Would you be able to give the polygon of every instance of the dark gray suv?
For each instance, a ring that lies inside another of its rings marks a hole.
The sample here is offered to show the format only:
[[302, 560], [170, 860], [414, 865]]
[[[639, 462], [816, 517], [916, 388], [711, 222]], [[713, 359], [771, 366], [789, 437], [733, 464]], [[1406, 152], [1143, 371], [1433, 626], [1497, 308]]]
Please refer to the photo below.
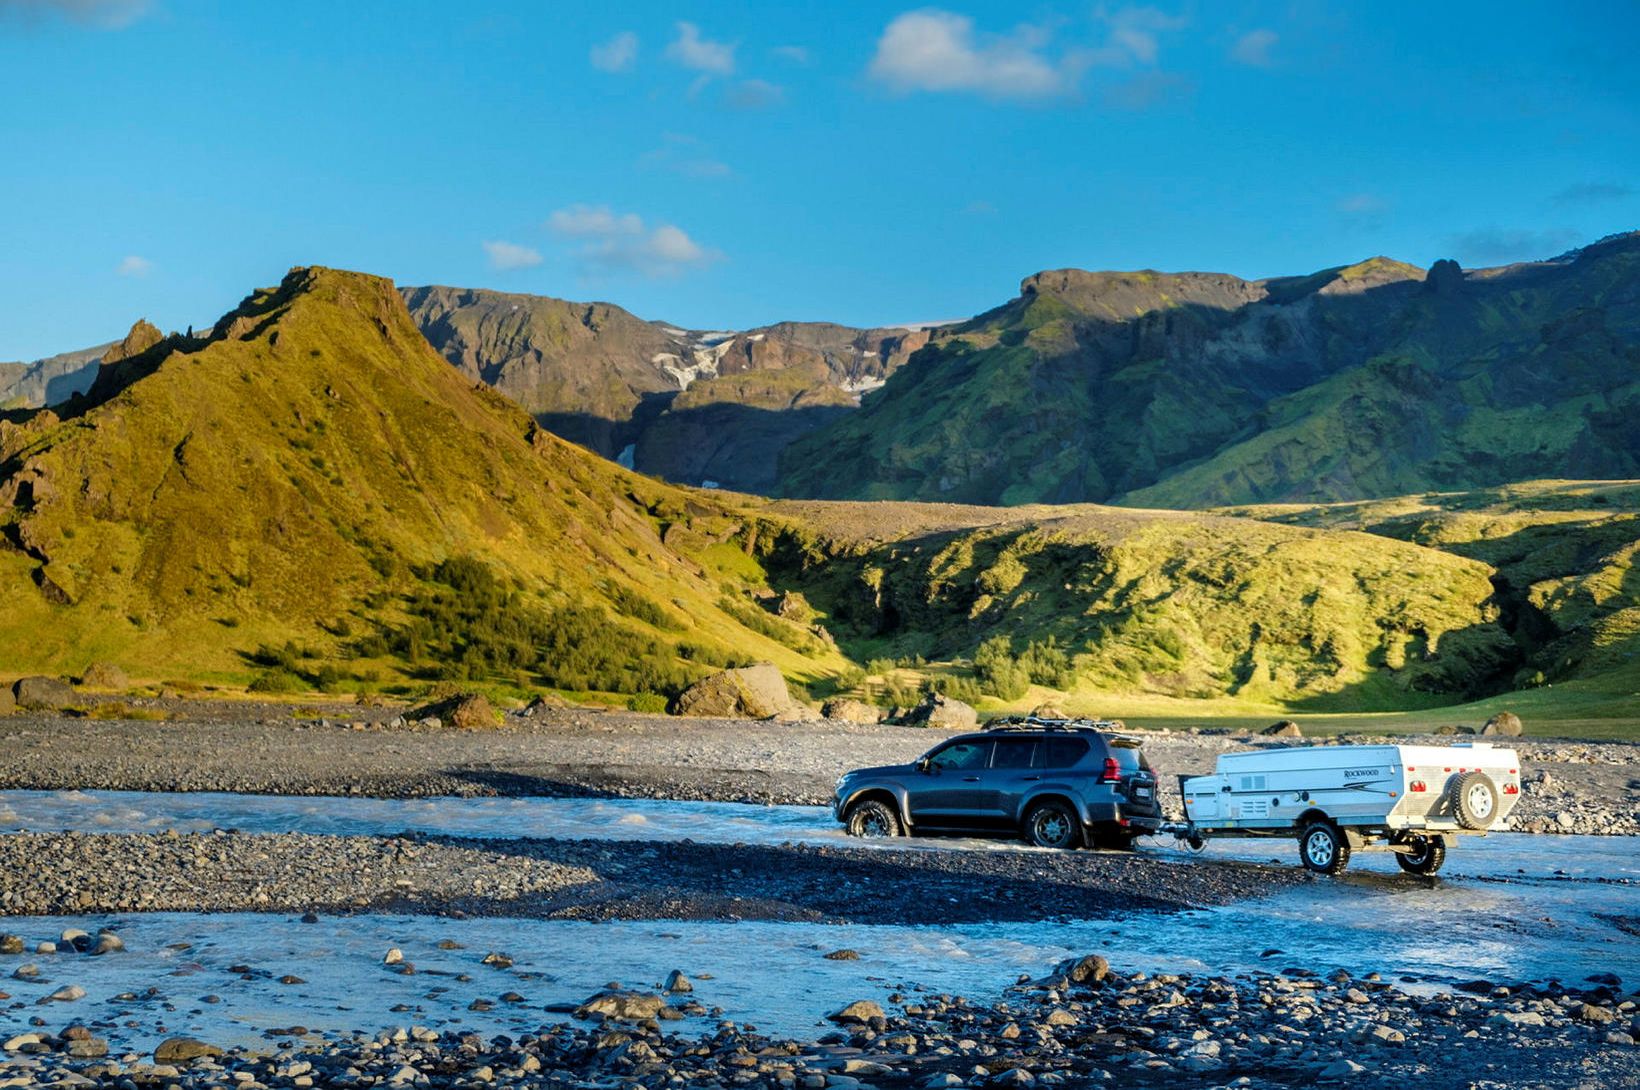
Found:
[[1018, 835], [1042, 847], [1075, 848], [1091, 842], [1097, 846], [1127, 847], [1135, 837], [1154, 832], [1161, 822], [1155, 776], [1135, 739], [1109, 732], [1102, 721], [1013, 718], [993, 722], [983, 732], [963, 735], [944, 741], [912, 764], [853, 770], [838, 779], [833, 814], [853, 836], [895, 836], [905, 834]]

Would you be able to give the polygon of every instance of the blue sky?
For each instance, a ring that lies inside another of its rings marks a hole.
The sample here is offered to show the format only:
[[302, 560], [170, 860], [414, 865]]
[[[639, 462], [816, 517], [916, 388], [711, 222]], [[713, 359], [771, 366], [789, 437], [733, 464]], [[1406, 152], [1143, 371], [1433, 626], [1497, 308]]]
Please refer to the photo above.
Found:
[[1448, 255], [1472, 266], [1546, 255], [1640, 222], [1640, 7], [1630, 3], [1385, 5], [1229, 2], [1140, 5], [1079, 2], [898, 4], [297, 2], [263, 5], [195, 0], [0, 0], [0, 209], [0, 359], [27, 359], [116, 337], [139, 315], [172, 329], [207, 322], [294, 264], [320, 263], [381, 273], [403, 284], [442, 283], [615, 301], [642, 315], [696, 327], [741, 327], [789, 318], [874, 324], [962, 317], [1006, 301], [1026, 274], [1048, 267], [1208, 269], [1251, 277], [1299, 273], [1380, 253], [1424, 264]]

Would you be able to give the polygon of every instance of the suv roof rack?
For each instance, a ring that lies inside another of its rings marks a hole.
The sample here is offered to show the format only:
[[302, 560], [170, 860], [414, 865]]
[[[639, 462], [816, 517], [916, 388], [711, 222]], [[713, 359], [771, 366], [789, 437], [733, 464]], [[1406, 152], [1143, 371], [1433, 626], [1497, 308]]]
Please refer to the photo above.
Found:
[[1001, 717], [987, 722], [983, 729], [988, 732], [1009, 731], [1024, 731], [1047, 732], [1057, 731], [1076, 732], [1103, 732], [1121, 729], [1122, 724], [1114, 720], [1083, 718], [1049, 718], [1027, 715]]

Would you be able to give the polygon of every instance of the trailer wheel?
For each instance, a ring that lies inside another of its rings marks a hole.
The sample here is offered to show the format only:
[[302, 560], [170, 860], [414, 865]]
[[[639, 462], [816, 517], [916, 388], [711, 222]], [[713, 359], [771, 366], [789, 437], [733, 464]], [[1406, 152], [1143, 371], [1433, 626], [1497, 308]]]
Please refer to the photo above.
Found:
[[1075, 812], [1066, 804], [1050, 800], [1041, 803], [1032, 808], [1025, 820], [1024, 831], [1027, 839], [1037, 846], [1060, 849], [1073, 849], [1081, 846], [1083, 837], [1080, 820]]
[[1453, 809], [1460, 824], [1467, 829], [1479, 831], [1489, 828], [1498, 815], [1499, 807], [1499, 793], [1494, 783], [1484, 772], [1472, 771], [1458, 777], [1452, 787]]
[[1304, 827], [1299, 839], [1301, 860], [1304, 866], [1313, 872], [1331, 875], [1336, 875], [1344, 871], [1348, 864], [1350, 856], [1349, 844], [1338, 827], [1329, 821], [1316, 821]]
[[854, 804], [849, 810], [845, 818], [845, 827], [849, 835], [860, 837], [893, 837], [901, 835], [902, 829], [898, 814], [886, 803], [879, 800], [866, 800]]
[[1439, 837], [1410, 836], [1403, 842], [1416, 849], [1409, 853], [1395, 852], [1395, 857], [1399, 867], [1409, 873], [1423, 875], [1432, 875], [1439, 871], [1443, 865], [1446, 855], [1445, 842]]

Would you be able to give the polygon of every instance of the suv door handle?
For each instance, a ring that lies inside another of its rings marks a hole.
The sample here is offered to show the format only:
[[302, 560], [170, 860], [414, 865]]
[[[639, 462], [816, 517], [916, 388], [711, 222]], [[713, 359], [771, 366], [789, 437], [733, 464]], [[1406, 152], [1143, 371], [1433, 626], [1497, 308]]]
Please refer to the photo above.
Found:
[[976, 776], [964, 777], [964, 782], [979, 782], [980, 777]]
[[1040, 781], [1042, 777], [1038, 776], [1023, 776], [1022, 780], [1030, 782]]

